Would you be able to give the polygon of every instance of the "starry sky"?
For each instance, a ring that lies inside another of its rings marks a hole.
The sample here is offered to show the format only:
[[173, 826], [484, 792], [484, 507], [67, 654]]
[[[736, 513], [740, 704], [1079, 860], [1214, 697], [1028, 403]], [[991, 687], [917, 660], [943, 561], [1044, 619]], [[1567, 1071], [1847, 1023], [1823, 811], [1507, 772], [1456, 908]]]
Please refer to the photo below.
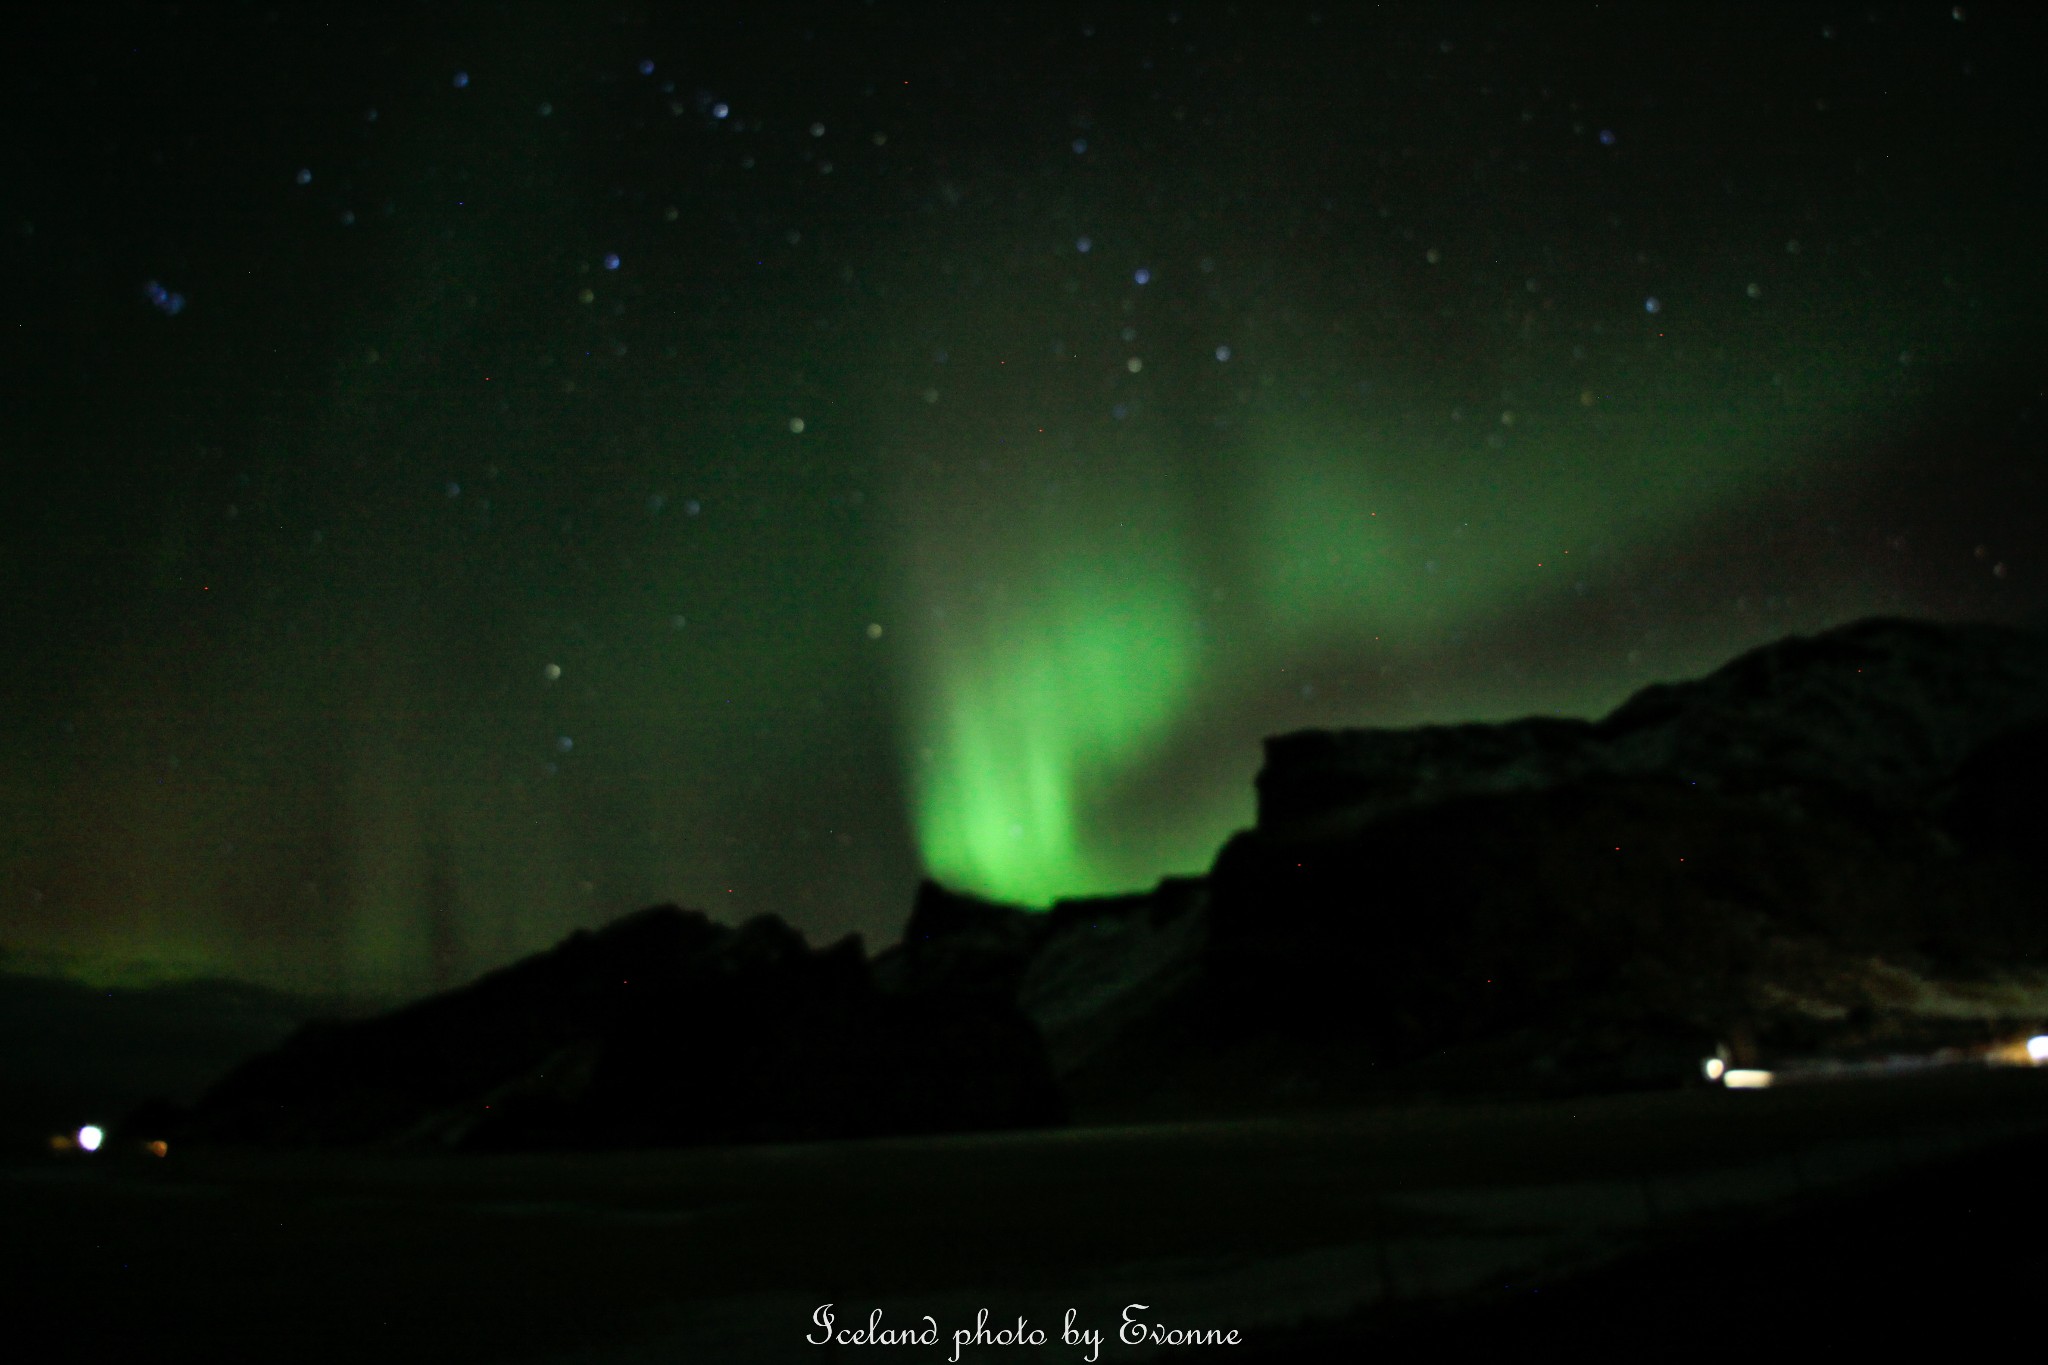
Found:
[[1250, 814], [1261, 737], [1293, 728], [1600, 713], [1649, 681], [1697, 674], [1750, 644], [1880, 611], [2037, 624], [2045, 617], [2043, 17], [2030, 5], [764, 3], [721, 5], [118, 6], [24, 18], [8, 45], [0, 225], [5, 351], [0, 937], [13, 965], [106, 978], [218, 975], [391, 996], [453, 983], [568, 932], [660, 900], [891, 942], [920, 876], [1031, 905], [1199, 870]]

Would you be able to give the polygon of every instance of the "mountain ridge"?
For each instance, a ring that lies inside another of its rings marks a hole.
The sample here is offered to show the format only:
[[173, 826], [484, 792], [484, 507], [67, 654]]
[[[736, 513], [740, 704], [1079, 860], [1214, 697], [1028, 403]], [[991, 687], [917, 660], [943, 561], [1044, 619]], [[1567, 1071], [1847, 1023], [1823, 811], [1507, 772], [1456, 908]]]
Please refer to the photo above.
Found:
[[2048, 746], [2048, 638], [2011, 629], [1878, 618], [1758, 647], [1698, 680], [1647, 687], [1602, 719], [1294, 733], [1267, 740], [1255, 825], [1227, 840], [1209, 871], [1135, 894], [1064, 901], [1038, 913], [923, 884], [901, 941], [869, 959], [855, 938], [816, 950], [774, 916], [731, 928], [670, 906], [638, 913], [465, 986], [371, 1021], [308, 1030], [228, 1076], [189, 1112], [148, 1121], [216, 1141], [545, 1146], [772, 1140], [1255, 1112], [1427, 1093], [1543, 1093], [1696, 1083], [1701, 1057], [1853, 1056], [1975, 1044], [2048, 1022], [2048, 902], [2041, 896], [2048, 829], [2030, 790]]

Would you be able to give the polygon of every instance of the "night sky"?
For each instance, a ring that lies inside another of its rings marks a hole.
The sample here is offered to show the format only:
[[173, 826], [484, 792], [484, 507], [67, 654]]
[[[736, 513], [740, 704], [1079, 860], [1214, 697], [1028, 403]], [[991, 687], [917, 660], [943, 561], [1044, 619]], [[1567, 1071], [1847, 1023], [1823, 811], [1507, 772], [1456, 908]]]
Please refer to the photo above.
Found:
[[812, 936], [896, 937], [918, 876], [1029, 904], [1197, 871], [1249, 816], [1261, 737], [1294, 728], [1602, 712], [1648, 681], [1694, 675], [1753, 643], [1882, 611], [2039, 624], [2045, 593], [2043, 18], [2035, 5], [838, 4], [57, 7], [16, 18], [6, 49], [0, 271], [4, 271], [0, 934], [14, 965], [108, 977], [216, 974], [390, 996], [446, 984], [639, 906], [672, 899], [729, 921], [775, 911]]

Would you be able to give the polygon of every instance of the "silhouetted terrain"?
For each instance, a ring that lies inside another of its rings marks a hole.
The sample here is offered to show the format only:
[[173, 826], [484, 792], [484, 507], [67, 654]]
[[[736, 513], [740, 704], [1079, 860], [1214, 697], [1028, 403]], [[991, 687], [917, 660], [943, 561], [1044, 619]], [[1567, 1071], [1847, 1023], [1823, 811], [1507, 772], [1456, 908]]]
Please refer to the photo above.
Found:
[[[203, 1342], [206, 1359], [303, 1359], [810, 1360], [816, 1306], [961, 1327], [983, 1309], [1055, 1327], [1068, 1309], [1111, 1331], [1128, 1303], [1177, 1325], [1241, 1328], [1247, 1360], [1424, 1359], [1515, 1344], [1617, 1359], [1746, 1341], [1875, 1346], [1918, 1333], [1952, 1348], [2013, 1331], [2039, 1266], [2028, 1174], [2048, 1125], [2048, 1082], [2038, 1070], [1959, 1067], [1886, 1080], [1729, 1092], [1700, 1082], [1703, 1055], [1774, 1065], [1970, 1045], [2035, 1030], [2046, 1016], [2040, 810], [2026, 797], [2045, 744], [2043, 642], [2014, 632], [1877, 621], [1756, 651], [1700, 682], [1650, 689], [1604, 720], [1291, 735], [1269, 743], [1257, 826], [1230, 840], [1207, 875], [1034, 913], [924, 886], [901, 942], [869, 960], [854, 939], [818, 950], [772, 917], [729, 928], [669, 906], [632, 915], [460, 988], [366, 1020], [308, 1025], [180, 1107], [146, 1107], [103, 1150], [0, 1163], [17, 1229], [5, 1268], [40, 1322], [99, 1353]], [[97, 1038], [102, 1055], [151, 1018], [137, 995]], [[258, 994], [220, 1017], [287, 1024]], [[1165, 1358], [1109, 1339], [1102, 1360]], [[168, 1159], [141, 1156], [134, 1138], [169, 1136]], [[1016, 1348], [968, 1348], [961, 1360], [1017, 1359]]]
[[670, 906], [634, 914], [457, 989], [362, 1023], [313, 1025], [228, 1075], [189, 1115], [171, 1107], [143, 1114], [133, 1127], [205, 1140], [285, 1145], [420, 1144], [490, 1148], [624, 1146], [800, 1140], [1042, 1124], [1060, 1121], [1063, 1110], [1031, 1025], [1013, 1005], [986, 997], [934, 992], [885, 994], [877, 989], [856, 938], [816, 952], [782, 922], [764, 916], [734, 930]]
[[2042, 900], [2043, 807], [2025, 798], [2048, 738], [2048, 648], [2039, 637], [1997, 628], [1876, 620], [1755, 650], [1700, 681], [1648, 688], [1603, 720], [1302, 733], [1269, 740], [1257, 826], [1229, 841], [1207, 877], [1169, 880], [1148, 894], [1062, 903], [1043, 915], [924, 887], [901, 943], [867, 963], [855, 939], [818, 952], [772, 917], [731, 930], [673, 908], [646, 912], [376, 1021], [311, 1029], [230, 1076], [187, 1115], [149, 1115], [165, 1131], [223, 1141], [558, 1146], [725, 1142], [1038, 1125], [1080, 1118], [1166, 1119], [1281, 1111], [1421, 1092], [1558, 1093], [1687, 1083], [1717, 1050], [1739, 1065], [1980, 1045], [2048, 1021], [2048, 918]]
[[2037, 636], [1990, 627], [1875, 620], [1759, 648], [1699, 681], [1648, 688], [1601, 722], [1534, 719], [1507, 724], [1301, 733], [1268, 741], [1257, 827], [1232, 839], [1206, 878], [1169, 882], [1147, 895], [1062, 904], [1046, 917], [981, 909], [928, 887], [889, 973], [911, 980], [967, 978], [1009, 984], [1040, 1027], [1079, 1114], [1118, 1118], [1255, 1111], [1421, 1090], [1562, 1091], [1682, 1083], [1717, 1049], [1739, 1062], [1862, 1057], [1984, 1043], [2048, 1021], [2048, 920], [2042, 893], [2048, 814], [2029, 794], [2048, 735], [2048, 646]]

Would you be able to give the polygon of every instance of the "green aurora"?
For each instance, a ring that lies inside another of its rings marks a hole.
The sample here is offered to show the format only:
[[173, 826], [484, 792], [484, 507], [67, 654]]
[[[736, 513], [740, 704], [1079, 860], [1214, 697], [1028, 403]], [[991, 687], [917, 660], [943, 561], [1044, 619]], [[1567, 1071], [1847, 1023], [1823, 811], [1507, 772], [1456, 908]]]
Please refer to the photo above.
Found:
[[[0, 759], [0, 943], [19, 963], [94, 976], [223, 974], [376, 996], [443, 986], [612, 916], [662, 900], [891, 942], [920, 877], [1031, 906], [1199, 871], [1249, 818], [1262, 737], [1305, 727], [1599, 714], [1651, 681], [1700, 673], [1756, 642], [1878, 611], [2039, 622], [2047, 606], [2027, 554], [2047, 531], [2037, 475], [2043, 267], [2033, 228], [2043, 183], [2024, 34], [1940, 7], [1843, 29], [1805, 9], [1686, 16], [1486, 5], [1294, 17], [1129, 11], [1075, 29], [1057, 14], [909, 29], [883, 4], [772, 21], [640, 5], [615, 27], [563, 13], [454, 11], [397, 47], [378, 22], [228, 31], [180, 21], [75, 89], [37, 72], [5, 257], [21, 517], [0, 561], [16, 616], [0, 698], [20, 737]], [[151, 280], [190, 296], [176, 317], [150, 304]], [[317, 72], [279, 54], [334, 52]]]
[[[1170, 421], [1070, 422], [1094, 433], [1056, 455], [1014, 454], [1007, 474], [928, 504], [909, 533], [918, 566], [910, 772], [920, 850], [934, 877], [988, 897], [1028, 905], [1135, 889], [1165, 874], [1196, 873], [1251, 812], [1249, 771], [1227, 789], [1172, 794], [1177, 818], [1136, 840], [1117, 807], [1131, 777], [1179, 746], [1202, 742], [1185, 727], [1204, 702], [1256, 690], [1263, 665], [1376, 643], [1379, 654], [1423, 658], [1490, 622], [1536, 612], [1622, 563], [1638, 565], [1773, 488], [1806, 484], [1835, 447], [1910, 416], [1916, 393], [1902, 382], [1890, 323], [1859, 291], [1807, 292], [1797, 319], [1764, 308], [1762, 286], [1735, 277], [1694, 282], [1684, 295], [1703, 300], [1673, 345], [1670, 303], [1610, 332], [1593, 318], [1541, 317], [1543, 337], [1600, 336], [1602, 356], [1525, 374], [1494, 406], [1427, 411], [1354, 392], [1344, 404], [1262, 401], [1283, 376], [1331, 366], [1332, 359], [1231, 354], [1256, 385], [1221, 396], [1248, 411], [1226, 438], [1160, 458]], [[1537, 698], [1526, 688], [1341, 712], [1325, 723], [1428, 723], [1546, 711], [1593, 717], [1647, 680], [1602, 673]], [[1032, 428], [1028, 413], [1082, 405], [1066, 355], [1030, 369], [1031, 402], [988, 424], [1020, 384], [1011, 362], [967, 399], [985, 429], [943, 438], [956, 462]], [[1539, 315], [1526, 308], [1487, 353], [1465, 349], [1460, 364], [1507, 375], [1526, 368]], [[1923, 325], [1913, 331], [1922, 349], [1968, 366], [1994, 344]], [[1888, 606], [1877, 594], [1833, 586], [1810, 619], [1836, 620]], [[1681, 667], [1711, 668], [1733, 643], [1718, 630], [1693, 643]], [[1429, 377], [1367, 362], [1396, 395], [1430, 391]], [[1001, 335], [997, 323], [968, 318], [962, 333]], [[1134, 409], [1145, 389], [1119, 384]], [[1198, 391], [1205, 375], [1173, 376]]]

